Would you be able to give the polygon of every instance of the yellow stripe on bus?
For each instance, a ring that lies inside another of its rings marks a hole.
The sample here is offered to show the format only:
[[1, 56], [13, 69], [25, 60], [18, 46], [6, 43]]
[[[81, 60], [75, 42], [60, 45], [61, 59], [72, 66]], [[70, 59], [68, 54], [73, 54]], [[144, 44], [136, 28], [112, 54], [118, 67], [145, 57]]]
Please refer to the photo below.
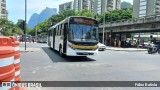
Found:
[[88, 46], [76, 45], [72, 44], [71, 46], [76, 49], [97, 49], [99, 47], [96, 45], [92, 46]]

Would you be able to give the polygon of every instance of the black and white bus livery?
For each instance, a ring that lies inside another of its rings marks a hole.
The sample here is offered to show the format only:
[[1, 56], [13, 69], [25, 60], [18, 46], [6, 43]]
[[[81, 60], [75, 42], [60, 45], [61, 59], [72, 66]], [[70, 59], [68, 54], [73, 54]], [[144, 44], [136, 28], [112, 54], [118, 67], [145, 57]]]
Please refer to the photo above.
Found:
[[49, 27], [48, 34], [48, 43], [49, 47], [55, 50], [59, 51], [60, 55], [73, 56], [86, 56], [97, 55], [98, 53], [98, 45], [97, 45], [99, 41], [98, 38], [98, 21], [92, 18], [79, 16], [72, 16], [67, 18], [55, 25], [50, 28]]

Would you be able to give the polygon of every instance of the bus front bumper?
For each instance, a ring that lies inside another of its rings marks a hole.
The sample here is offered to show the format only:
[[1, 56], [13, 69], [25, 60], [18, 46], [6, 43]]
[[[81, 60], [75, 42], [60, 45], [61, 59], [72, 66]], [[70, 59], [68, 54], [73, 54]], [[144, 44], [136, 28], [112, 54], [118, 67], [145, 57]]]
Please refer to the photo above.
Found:
[[72, 48], [68, 48], [67, 51], [67, 56], [93, 56], [98, 54], [98, 49], [94, 50], [76, 50], [78, 49], [73, 50]]

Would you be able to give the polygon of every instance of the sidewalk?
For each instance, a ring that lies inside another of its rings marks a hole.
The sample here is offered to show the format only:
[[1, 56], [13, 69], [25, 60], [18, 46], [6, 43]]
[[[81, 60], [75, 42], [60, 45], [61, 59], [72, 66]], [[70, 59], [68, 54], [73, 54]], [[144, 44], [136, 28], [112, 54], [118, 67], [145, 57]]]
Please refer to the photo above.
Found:
[[120, 51], [147, 51], [147, 49], [137, 48], [123, 48], [113, 47], [107, 46], [106, 49], [107, 50]]
[[20, 42], [20, 48], [19, 48], [21, 52], [36, 52], [41, 50], [38, 46], [37, 48], [37, 43], [35, 41], [34, 43], [26, 42], [27, 46], [26, 44], [26, 51], [25, 48], [25, 42]]

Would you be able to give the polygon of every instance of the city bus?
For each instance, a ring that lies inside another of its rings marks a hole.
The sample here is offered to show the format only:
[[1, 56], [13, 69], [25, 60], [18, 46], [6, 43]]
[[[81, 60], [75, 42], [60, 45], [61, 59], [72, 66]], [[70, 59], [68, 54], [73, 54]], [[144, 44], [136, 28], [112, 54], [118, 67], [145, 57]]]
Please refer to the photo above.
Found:
[[97, 55], [98, 53], [98, 41], [99, 43], [98, 36], [98, 21], [92, 18], [79, 16], [71, 16], [58, 23], [50, 28], [49, 27], [48, 34], [48, 42], [47, 42], [49, 47], [57, 51], [58, 51], [61, 56], [65, 55], [68, 56], [88, 56]]

